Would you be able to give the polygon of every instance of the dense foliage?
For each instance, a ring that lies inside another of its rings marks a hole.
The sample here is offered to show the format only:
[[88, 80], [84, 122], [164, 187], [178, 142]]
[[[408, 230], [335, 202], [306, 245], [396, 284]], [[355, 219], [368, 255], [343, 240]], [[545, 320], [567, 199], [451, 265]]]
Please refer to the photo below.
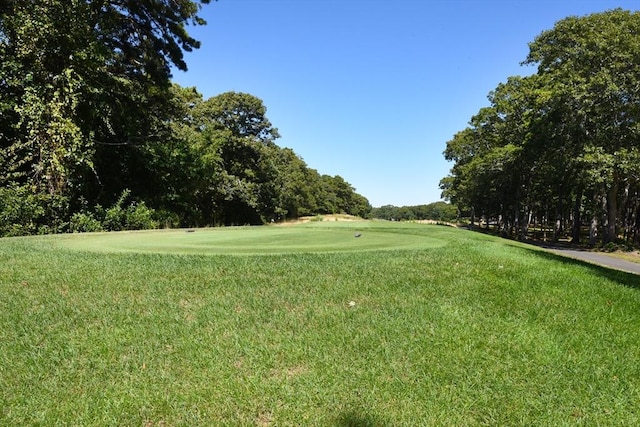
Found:
[[[371, 205], [340, 177], [324, 176], [309, 168], [293, 151], [276, 146], [277, 131], [266, 118], [266, 109], [259, 98], [240, 93], [228, 93], [205, 100], [194, 88], [186, 89], [171, 84], [170, 66], [186, 71], [183, 53], [200, 46], [187, 32], [187, 25], [201, 25], [205, 23], [198, 15], [201, 6], [210, 0], [136, 0], [84, 1], [50, 0], [43, 2], [21, 0], [0, 2], [0, 235], [126, 228], [257, 223], [308, 214], [343, 212], [366, 217]], [[127, 220], [127, 212], [139, 219]]]
[[458, 210], [453, 204], [440, 201], [424, 205], [410, 206], [404, 206], [400, 207], [389, 205], [373, 208], [371, 212], [371, 216], [378, 219], [402, 221], [423, 220], [429, 220], [450, 222], [455, 221], [458, 217]]
[[566, 234], [579, 242], [582, 230], [589, 229], [589, 244], [613, 242], [621, 238], [638, 244], [640, 237], [640, 13], [619, 9], [580, 17], [568, 17], [540, 35], [529, 45], [530, 51], [525, 63], [537, 65], [537, 73], [527, 77], [512, 77], [497, 87], [489, 96], [490, 106], [482, 109], [472, 118], [468, 127], [455, 135], [447, 144], [444, 157], [454, 162], [451, 174], [441, 181], [443, 196], [473, 217], [483, 217], [487, 224], [494, 223], [504, 232], [526, 238], [531, 226], [553, 227], [556, 239]]

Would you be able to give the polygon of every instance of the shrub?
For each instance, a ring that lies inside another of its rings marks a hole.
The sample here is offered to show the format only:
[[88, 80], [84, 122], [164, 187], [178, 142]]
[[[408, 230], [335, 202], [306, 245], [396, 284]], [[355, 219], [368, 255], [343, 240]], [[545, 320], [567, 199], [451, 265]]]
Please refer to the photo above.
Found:
[[[146, 206], [143, 201], [138, 203], [134, 202], [125, 207], [124, 203], [130, 194], [130, 190], [124, 190], [120, 197], [113, 206], [104, 211], [104, 217], [102, 224], [104, 229], [110, 231], [150, 229], [158, 228], [158, 221], [155, 220], [155, 210]], [[101, 212], [102, 208], [98, 205], [95, 212]]]
[[155, 210], [146, 206], [144, 202], [132, 203], [124, 212], [124, 227], [128, 230], [151, 229], [158, 228], [158, 222], [154, 220]]
[[72, 217], [70, 223], [70, 232], [96, 232], [103, 231], [103, 227], [100, 221], [96, 219], [93, 213], [89, 212], [83, 212], [79, 213], [75, 213]]
[[154, 217], [157, 221], [158, 227], [167, 228], [178, 228], [181, 224], [180, 217], [177, 213], [166, 210], [156, 210]]
[[33, 187], [12, 185], [0, 189], [0, 236], [20, 236], [24, 235], [58, 233], [66, 231], [68, 225], [69, 198], [65, 196], [34, 192]]

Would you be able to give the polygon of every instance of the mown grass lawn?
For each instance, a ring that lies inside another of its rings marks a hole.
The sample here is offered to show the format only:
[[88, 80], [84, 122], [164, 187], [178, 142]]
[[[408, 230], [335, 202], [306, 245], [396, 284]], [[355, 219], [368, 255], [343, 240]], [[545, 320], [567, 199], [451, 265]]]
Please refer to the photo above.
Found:
[[0, 425], [164, 426], [255, 425], [405, 426], [424, 425], [636, 425], [640, 424], [640, 277], [566, 259], [493, 237], [445, 227], [378, 222], [304, 224], [287, 228], [271, 227], [99, 235], [50, 236], [0, 239]]

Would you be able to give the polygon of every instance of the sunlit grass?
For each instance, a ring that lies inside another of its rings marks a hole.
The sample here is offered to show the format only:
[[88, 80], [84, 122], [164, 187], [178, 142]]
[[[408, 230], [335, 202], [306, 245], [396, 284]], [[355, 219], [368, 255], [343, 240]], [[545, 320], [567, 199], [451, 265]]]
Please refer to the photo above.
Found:
[[334, 252], [376, 250], [420, 249], [445, 245], [446, 241], [426, 235], [417, 235], [402, 224], [394, 227], [384, 226], [379, 222], [360, 222], [358, 223], [314, 223], [294, 226], [248, 227], [214, 228], [193, 230], [159, 230], [113, 233], [89, 233], [81, 235], [51, 236], [43, 237], [44, 242], [61, 248], [98, 252], [172, 253], [191, 254], [220, 254], [231, 255]]
[[[330, 234], [345, 230], [351, 242], [355, 232], [399, 234], [448, 244], [402, 249], [309, 252], [294, 245], [279, 255], [227, 255], [89, 252], [61, 248], [54, 238], [1, 239], [0, 248], [0, 425], [412, 425], [638, 425], [640, 393], [640, 299], [636, 276], [592, 266], [467, 231], [435, 226], [382, 223], [338, 224], [321, 226]], [[236, 229], [240, 234], [254, 232], [259, 241], [263, 229]]]

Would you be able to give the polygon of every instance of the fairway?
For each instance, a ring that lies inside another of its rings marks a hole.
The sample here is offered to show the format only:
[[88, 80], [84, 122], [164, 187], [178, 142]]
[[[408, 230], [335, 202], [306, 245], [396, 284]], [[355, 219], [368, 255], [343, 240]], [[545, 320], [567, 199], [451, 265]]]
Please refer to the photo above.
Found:
[[160, 230], [112, 233], [101, 233], [66, 235], [56, 238], [54, 244], [63, 248], [86, 251], [191, 254], [221, 254], [238, 255], [331, 252], [430, 248], [445, 245], [446, 241], [432, 237], [421, 235], [402, 227], [395, 228], [376, 226], [376, 222], [357, 221], [353, 222], [318, 223], [292, 226], [234, 227], [182, 230]]
[[640, 425], [640, 361], [640, 295], [637, 276], [561, 257], [519, 243], [451, 227], [378, 221], [323, 221], [299, 225], [40, 236], [0, 239], [0, 426], [331, 426], [399, 426]]

